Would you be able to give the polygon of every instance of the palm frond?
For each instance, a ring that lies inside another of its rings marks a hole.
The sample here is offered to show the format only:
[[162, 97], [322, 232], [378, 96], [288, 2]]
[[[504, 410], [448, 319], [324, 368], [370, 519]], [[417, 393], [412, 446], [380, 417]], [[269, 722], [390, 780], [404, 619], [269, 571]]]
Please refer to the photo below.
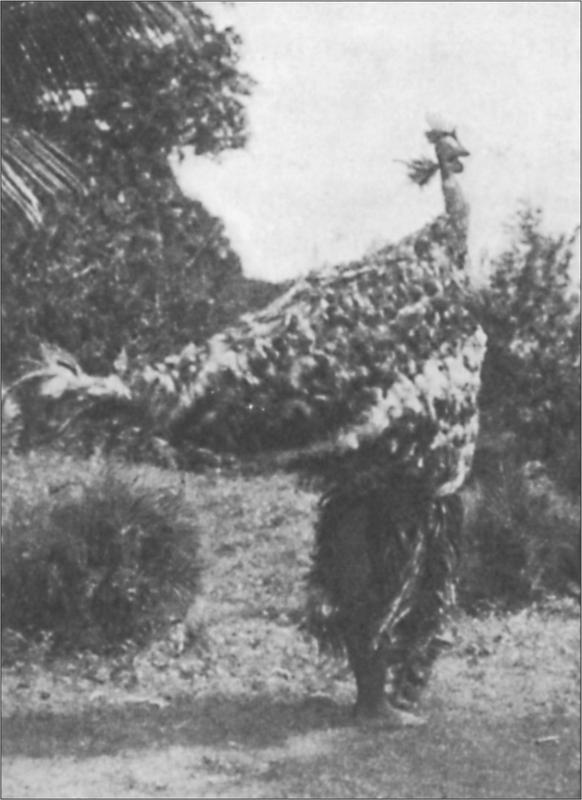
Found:
[[72, 395], [80, 399], [116, 399], [127, 400], [131, 398], [131, 392], [118, 375], [112, 374], [108, 376], [95, 376], [85, 373], [74, 357], [60, 347], [46, 343], [40, 343], [40, 359], [32, 361], [32, 367], [2, 392], [2, 404], [6, 402], [9, 395], [14, 393], [16, 389], [26, 383], [37, 382], [39, 396], [50, 397], [60, 399], [66, 395]]
[[81, 184], [75, 173], [74, 166], [64, 153], [38, 134], [3, 121], [1, 141], [2, 153], [2, 173], [1, 177], [2, 205], [3, 210], [7, 210], [11, 207], [18, 209], [34, 225], [39, 225], [42, 219], [38, 194], [46, 193], [53, 194], [63, 190], [82, 190]]
[[72, 90], [87, 92], [98, 81], [114, 78], [118, 67], [115, 56], [121, 43], [143, 36], [164, 41], [164, 37], [185, 38], [193, 52], [202, 43], [205, 20], [210, 19], [189, 0], [182, 2], [127, 0], [120, 2], [60, 2], [52, 0], [6, 0], [2, 4], [1, 54], [3, 127], [2, 136], [2, 208], [19, 210], [34, 226], [41, 223], [39, 192], [53, 194], [63, 189], [79, 188], [80, 184], [71, 161], [42, 135], [29, 131], [31, 110], [50, 99], [56, 102], [70, 102]]

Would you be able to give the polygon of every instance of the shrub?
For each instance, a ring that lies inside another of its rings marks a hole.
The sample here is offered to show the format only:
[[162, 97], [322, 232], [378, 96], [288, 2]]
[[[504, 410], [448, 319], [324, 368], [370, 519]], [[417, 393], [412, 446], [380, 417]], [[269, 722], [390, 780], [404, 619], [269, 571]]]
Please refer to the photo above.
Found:
[[198, 551], [199, 537], [193, 521], [184, 513], [181, 492], [166, 486], [153, 488], [144, 471], [133, 476], [114, 463], [97, 463], [76, 477], [70, 466], [64, 482], [44, 487], [36, 481], [38, 474], [28, 479], [22, 476], [11, 488], [11, 496], [4, 509], [2, 579], [2, 626], [32, 638], [49, 632], [57, 647], [103, 649], [130, 640], [142, 643], [162, 626], [167, 616], [184, 612], [199, 588], [201, 567]]
[[579, 298], [570, 279], [573, 240], [544, 235], [541, 230], [541, 212], [525, 209], [519, 214], [512, 246], [495, 264], [490, 287], [486, 293], [482, 321], [488, 336], [487, 353], [483, 367], [481, 401], [484, 429], [488, 432], [511, 431], [516, 437], [516, 443], [522, 461], [541, 460], [553, 470], [555, 476], [571, 490], [580, 490], [580, 319]]
[[526, 603], [548, 594], [580, 596], [580, 507], [578, 502], [559, 488], [541, 462], [532, 461], [520, 466], [516, 437], [504, 437], [482, 444], [475, 461], [473, 482], [465, 491], [465, 553], [461, 571], [460, 602], [467, 610], [475, 610], [481, 606], [491, 604], [510, 606]]
[[482, 429], [473, 471], [473, 484], [466, 490], [468, 551], [461, 580], [461, 600], [469, 608], [484, 602], [519, 603], [544, 593], [579, 593], [580, 579], [580, 323], [579, 298], [570, 279], [573, 239], [543, 235], [541, 212], [525, 208], [518, 216], [512, 247], [495, 263], [490, 286], [484, 293], [479, 309], [488, 338], [487, 351], [482, 372], [481, 410]]

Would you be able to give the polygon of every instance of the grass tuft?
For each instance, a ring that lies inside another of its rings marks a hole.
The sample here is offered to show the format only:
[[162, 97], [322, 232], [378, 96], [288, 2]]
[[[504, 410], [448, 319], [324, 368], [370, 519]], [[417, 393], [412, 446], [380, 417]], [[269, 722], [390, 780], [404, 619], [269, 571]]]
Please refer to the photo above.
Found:
[[200, 587], [199, 533], [192, 518], [185, 513], [180, 489], [152, 484], [145, 470], [131, 473], [113, 462], [68, 462], [55, 472], [43, 471], [37, 460], [27, 460], [34, 467], [29, 473], [23, 460], [13, 460], [17, 473], [10, 478], [9, 498], [3, 510], [2, 627], [32, 638], [49, 635], [58, 648], [106, 648], [130, 640], [142, 642], [157, 631], [173, 606], [181, 614]]

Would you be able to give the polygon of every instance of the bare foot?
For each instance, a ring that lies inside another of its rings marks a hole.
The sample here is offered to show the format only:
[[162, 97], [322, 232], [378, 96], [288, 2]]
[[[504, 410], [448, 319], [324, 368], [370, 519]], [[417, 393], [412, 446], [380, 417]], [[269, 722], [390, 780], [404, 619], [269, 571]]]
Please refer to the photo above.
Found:
[[354, 713], [357, 724], [372, 727], [378, 727], [390, 729], [397, 729], [405, 727], [419, 727], [426, 724], [426, 719], [415, 714], [396, 708], [385, 701], [377, 707], [371, 708], [364, 708], [360, 706], [356, 706]]
[[387, 698], [392, 707], [412, 713], [418, 704], [418, 699], [409, 698], [392, 693], [387, 695]]

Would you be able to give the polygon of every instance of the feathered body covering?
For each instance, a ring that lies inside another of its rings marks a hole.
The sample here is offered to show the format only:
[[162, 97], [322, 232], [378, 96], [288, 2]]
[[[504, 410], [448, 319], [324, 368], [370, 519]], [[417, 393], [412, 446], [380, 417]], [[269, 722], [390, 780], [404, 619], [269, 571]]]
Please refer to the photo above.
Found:
[[431, 475], [430, 486], [435, 491], [446, 484], [461, 484], [470, 464], [477, 430], [476, 400], [485, 337], [466, 307], [466, 282], [462, 270], [452, 269], [447, 243], [448, 220], [444, 215], [418, 233], [358, 261], [315, 273], [296, 282], [282, 297], [199, 346], [189, 345], [178, 355], [157, 366], [150, 378], [168, 386], [169, 398], [179, 398], [170, 415], [171, 438], [178, 448], [190, 442], [224, 452], [247, 453], [297, 448], [325, 470], [338, 471], [345, 465], [355, 481], [380, 483], [387, 464], [399, 464], [409, 475]]
[[478, 430], [477, 400], [486, 338], [468, 309], [462, 240], [466, 219], [458, 219], [454, 173], [462, 170], [457, 157], [464, 154], [454, 134], [435, 131], [428, 137], [436, 146], [448, 213], [395, 245], [388, 245], [359, 261], [327, 269], [300, 279], [276, 301], [198, 347], [192, 345], [157, 369], [179, 400], [171, 415], [170, 432], [177, 448], [190, 440], [201, 446], [240, 453], [297, 448], [324, 480], [317, 525], [310, 588], [309, 627], [322, 643], [347, 650], [358, 688], [358, 705], [372, 711], [380, 704], [387, 666], [393, 667], [395, 692], [404, 697], [412, 684], [422, 684], [435, 653], [435, 637], [450, 593], [461, 524], [460, 506], [456, 495], [470, 468]]

